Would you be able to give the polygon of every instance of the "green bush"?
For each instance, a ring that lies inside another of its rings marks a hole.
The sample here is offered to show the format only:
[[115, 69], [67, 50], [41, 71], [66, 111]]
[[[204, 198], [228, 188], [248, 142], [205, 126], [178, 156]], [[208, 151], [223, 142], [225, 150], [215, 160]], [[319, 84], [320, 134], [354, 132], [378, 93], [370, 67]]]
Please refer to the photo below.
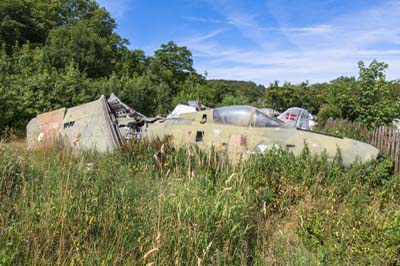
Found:
[[326, 120], [324, 124], [318, 126], [316, 130], [324, 132], [330, 134], [337, 135], [342, 137], [346, 137], [366, 142], [368, 141], [369, 133], [370, 132], [367, 127], [363, 124], [359, 122], [352, 122], [347, 120], [339, 119], [335, 119], [329, 118], [331, 119]]

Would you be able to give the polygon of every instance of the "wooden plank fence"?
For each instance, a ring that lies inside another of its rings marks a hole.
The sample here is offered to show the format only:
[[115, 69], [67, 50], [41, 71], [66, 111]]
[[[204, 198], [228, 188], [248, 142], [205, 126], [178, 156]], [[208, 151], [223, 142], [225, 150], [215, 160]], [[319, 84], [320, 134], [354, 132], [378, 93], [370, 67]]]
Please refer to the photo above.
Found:
[[400, 134], [400, 130], [398, 129], [386, 126], [383, 126], [378, 128], [373, 131], [369, 132], [368, 137], [368, 143], [376, 147], [380, 150], [382, 154], [388, 155], [392, 157], [395, 163], [395, 172], [398, 173], [400, 172]]

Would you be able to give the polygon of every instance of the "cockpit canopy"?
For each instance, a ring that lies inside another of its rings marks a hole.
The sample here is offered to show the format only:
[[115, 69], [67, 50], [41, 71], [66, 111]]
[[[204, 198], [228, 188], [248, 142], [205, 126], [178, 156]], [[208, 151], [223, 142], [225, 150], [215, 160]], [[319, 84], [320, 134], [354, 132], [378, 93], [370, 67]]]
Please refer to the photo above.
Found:
[[229, 125], [245, 127], [251, 126], [254, 127], [282, 127], [283, 123], [275, 119], [270, 117], [253, 107], [249, 106], [228, 106], [226, 107], [221, 107], [213, 109], [213, 119], [214, 123]]

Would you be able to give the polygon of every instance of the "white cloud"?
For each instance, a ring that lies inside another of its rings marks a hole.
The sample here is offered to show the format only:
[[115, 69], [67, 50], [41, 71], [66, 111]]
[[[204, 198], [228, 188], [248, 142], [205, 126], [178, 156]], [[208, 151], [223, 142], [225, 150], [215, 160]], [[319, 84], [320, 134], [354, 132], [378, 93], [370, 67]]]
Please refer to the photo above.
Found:
[[210, 18], [201, 17], [187, 16], [182, 16], [182, 20], [183, 19], [189, 22], [194, 22], [207, 23], [224, 24], [232, 24], [229, 21], [221, 20]]
[[301, 33], [318, 33], [316, 34], [325, 33], [330, 33], [336, 30], [335, 29], [335, 28], [329, 25], [314, 25], [316, 26], [298, 27], [279, 28], [275, 28], [276, 31], [290, 32]]
[[283, 31], [288, 32], [311, 33], [324, 33], [331, 32], [335, 30], [332, 26], [328, 25], [317, 25], [302, 27], [264, 27], [260, 26], [255, 23], [255, 17], [248, 16], [244, 17], [242, 13], [241, 15], [231, 16], [228, 19], [224, 20], [210, 18], [189, 16], [182, 16], [183, 19], [190, 22], [209, 23], [222, 24], [231, 25], [248, 30], [249, 27], [254, 29], [260, 32], [269, 32], [267, 31], [275, 32], [279, 32]]
[[105, 7], [110, 13], [113, 16], [111, 17], [118, 18], [123, 17], [127, 10], [132, 1], [126, 0], [97, 0], [97, 1], [101, 7]]
[[355, 52], [339, 50], [326, 50], [318, 52], [311, 51], [295, 52], [272, 52], [223, 50], [218, 52], [219, 47], [213, 46], [209, 47], [196, 47], [202, 49], [203, 54], [195, 57], [196, 68], [202, 73], [206, 70], [209, 74], [209, 78], [217, 78], [251, 80], [267, 85], [275, 80], [297, 82], [308, 80], [312, 82], [319, 82], [331, 80], [343, 75], [357, 75], [357, 61], [362, 60], [368, 62], [376, 58], [384, 61], [390, 65], [388, 72], [390, 78], [396, 78], [400, 70], [400, 50], [385, 51], [373, 50], [362, 50]]
[[[253, 80], [267, 85], [275, 80], [298, 82], [308, 80], [312, 82], [328, 81], [343, 75], [358, 75], [357, 63], [360, 59], [368, 63], [374, 59], [388, 63], [389, 67], [387, 73], [388, 79], [395, 79], [400, 77], [400, 18], [400, 2], [390, 1], [370, 9], [336, 17], [318, 25], [310, 25], [299, 27], [294, 27], [287, 25], [282, 21], [278, 21], [279, 27], [263, 27], [257, 22], [258, 16], [244, 14], [240, 12], [227, 12], [225, 20], [215, 20], [207, 18], [191, 18], [203, 23], [222, 23], [233, 26], [240, 32], [243, 37], [257, 44], [259, 49], [241, 47], [219, 42], [217, 36], [220, 32], [207, 34], [208, 38], [201, 39], [183, 40], [193, 52], [197, 69], [201, 72], [207, 71], [210, 78]], [[277, 40], [276, 36], [283, 36]]]
[[194, 44], [208, 40], [213, 38], [220, 34], [225, 30], [222, 29], [218, 29], [209, 33], [192, 37], [189, 39], [185, 40], [185, 44], [187, 45]]

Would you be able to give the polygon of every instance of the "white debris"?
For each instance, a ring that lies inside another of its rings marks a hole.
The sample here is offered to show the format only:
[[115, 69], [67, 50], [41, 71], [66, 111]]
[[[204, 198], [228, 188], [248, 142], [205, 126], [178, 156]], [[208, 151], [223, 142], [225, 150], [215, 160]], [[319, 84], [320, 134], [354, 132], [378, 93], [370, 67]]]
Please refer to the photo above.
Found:
[[197, 111], [195, 107], [190, 106], [181, 104], [178, 104], [174, 109], [167, 117], [168, 118], [178, 118], [180, 114], [186, 113], [190, 113], [195, 112]]

